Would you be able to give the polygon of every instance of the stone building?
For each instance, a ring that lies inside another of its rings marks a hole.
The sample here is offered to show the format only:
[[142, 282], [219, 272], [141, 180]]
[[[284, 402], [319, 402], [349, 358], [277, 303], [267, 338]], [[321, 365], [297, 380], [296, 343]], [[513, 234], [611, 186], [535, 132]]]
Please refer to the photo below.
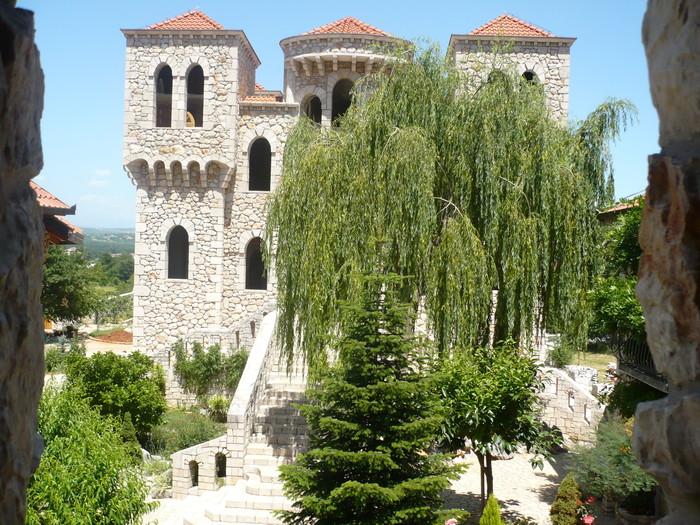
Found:
[[[260, 249], [265, 222], [263, 205], [279, 181], [286, 136], [301, 114], [326, 127], [345, 112], [350, 105], [352, 85], [362, 76], [379, 69], [387, 58], [380, 50], [402, 43], [388, 33], [350, 17], [280, 41], [284, 56], [283, 91], [266, 90], [255, 81], [255, 70], [261, 63], [243, 30], [228, 30], [197, 10], [143, 29], [123, 30], [127, 42], [125, 94], [124, 167], [137, 188], [134, 308], [134, 347], [153, 356], [170, 371], [170, 348], [177, 339], [222, 344], [222, 348], [244, 346], [251, 348], [262, 317], [275, 308], [275, 274], [264, 270]], [[565, 120], [568, 108], [569, 52], [574, 39], [562, 38], [506, 14], [467, 34], [452, 34], [450, 51], [456, 64], [466, 71], [485, 59], [496, 42], [509, 42], [508, 56], [528, 80], [542, 82], [554, 114]], [[179, 395], [171, 374], [169, 396], [172, 401]]]

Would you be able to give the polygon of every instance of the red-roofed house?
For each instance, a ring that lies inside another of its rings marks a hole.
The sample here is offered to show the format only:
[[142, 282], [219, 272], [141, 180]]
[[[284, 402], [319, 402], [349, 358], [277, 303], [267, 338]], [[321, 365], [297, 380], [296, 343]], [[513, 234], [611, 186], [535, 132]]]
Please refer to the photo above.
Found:
[[83, 231], [62, 217], [66, 215], [71, 215], [75, 214], [76, 206], [68, 206], [52, 194], [33, 181], [30, 181], [30, 186], [37, 195], [37, 201], [42, 211], [45, 228], [45, 238], [44, 247], [46, 251], [50, 245], [82, 244], [84, 239]]

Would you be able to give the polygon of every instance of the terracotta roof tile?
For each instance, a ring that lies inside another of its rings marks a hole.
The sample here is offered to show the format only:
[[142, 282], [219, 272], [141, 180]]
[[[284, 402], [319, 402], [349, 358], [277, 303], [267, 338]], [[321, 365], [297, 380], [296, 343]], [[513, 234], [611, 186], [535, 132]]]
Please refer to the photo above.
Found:
[[392, 35], [352, 17], [347, 17], [334, 22], [330, 23], [307, 32], [301, 34], [305, 35], [338, 33], [355, 34], [366, 34], [384, 36], [392, 36]]
[[225, 28], [198, 10], [193, 10], [168, 20], [166, 20], [150, 26], [146, 29], [169, 30], [221, 30]]
[[259, 94], [251, 95], [244, 97], [243, 101], [248, 102], [281, 102], [283, 97], [275, 95]]
[[74, 208], [67, 205], [52, 194], [33, 181], [30, 181], [30, 187], [34, 190], [37, 195], [37, 201], [41, 208], [49, 208], [53, 210], [60, 210], [65, 209], [67, 213], [74, 212]]
[[265, 91], [265, 88], [261, 85], [259, 83], [255, 83], [255, 90], [258, 91]]
[[509, 37], [555, 37], [555, 35], [543, 29], [523, 21], [511, 15], [504, 14], [474, 30], [467, 34], [472, 35], [483, 35]]

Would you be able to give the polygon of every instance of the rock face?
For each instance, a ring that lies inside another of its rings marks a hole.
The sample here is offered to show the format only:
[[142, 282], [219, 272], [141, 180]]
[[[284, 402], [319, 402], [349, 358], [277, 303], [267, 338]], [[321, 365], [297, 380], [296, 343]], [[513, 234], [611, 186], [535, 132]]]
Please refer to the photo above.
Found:
[[668, 398], [639, 405], [635, 422], [634, 449], [643, 467], [658, 479], [669, 502], [671, 513], [659, 523], [666, 524], [700, 523], [700, 104], [700, 0], [650, 0], [644, 22], [643, 37], [647, 55], [652, 96], [660, 118], [660, 154], [650, 156], [649, 164], [649, 184], [640, 237], [644, 254], [641, 260], [637, 290], [646, 318], [648, 342], [657, 367], [669, 380]]
[[35, 453], [36, 412], [43, 382], [43, 349], [40, 299], [43, 257], [43, 226], [35, 195], [29, 187], [29, 180], [39, 172], [43, 162], [42, 158], [39, 125], [43, 104], [43, 74], [40, 67], [38, 52], [33, 42], [33, 13], [13, 8], [9, 2], [0, 2], [0, 118], [0, 238], [3, 246], [0, 252], [0, 523], [11, 525], [24, 524], [26, 488], [33, 464], [36, 469]]

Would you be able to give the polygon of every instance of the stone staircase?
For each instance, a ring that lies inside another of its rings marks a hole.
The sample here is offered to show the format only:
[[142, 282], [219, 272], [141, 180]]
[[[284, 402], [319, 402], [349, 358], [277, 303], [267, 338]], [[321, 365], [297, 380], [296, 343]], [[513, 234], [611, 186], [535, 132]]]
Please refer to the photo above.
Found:
[[292, 463], [298, 454], [306, 449], [308, 437], [306, 421], [292, 404], [305, 402], [306, 377], [301, 366], [296, 366], [288, 373], [284, 364], [278, 364], [278, 356], [274, 355], [267, 362], [265, 390], [258, 396], [260, 400], [252, 420], [252, 424], [243, 455], [242, 479], [215, 492], [209, 491], [200, 494], [197, 502], [183, 518], [185, 525], [199, 525], [223, 523], [232, 524], [280, 524], [271, 511], [291, 508], [291, 503], [283, 494], [282, 485], [278, 476], [278, 465]]

